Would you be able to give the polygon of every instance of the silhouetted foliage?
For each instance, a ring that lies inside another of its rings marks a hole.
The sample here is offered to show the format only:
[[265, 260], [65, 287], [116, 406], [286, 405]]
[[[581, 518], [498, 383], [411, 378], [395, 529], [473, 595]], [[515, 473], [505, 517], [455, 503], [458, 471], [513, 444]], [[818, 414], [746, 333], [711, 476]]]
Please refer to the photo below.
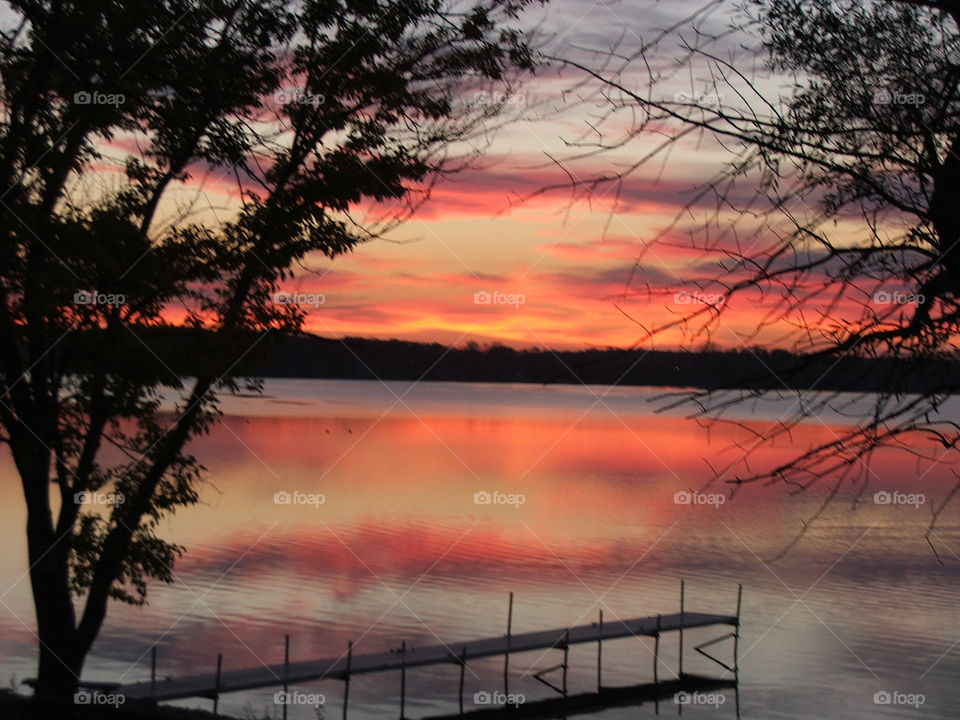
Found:
[[[566, 166], [647, 139], [629, 167], [572, 183], [584, 196], [609, 183], [621, 184], [640, 168], [690, 140], [727, 152], [730, 163], [693, 189], [691, 201], [645, 245], [689, 249], [695, 269], [668, 287], [644, 275], [646, 257], [639, 258], [622, 297], [658, 304], [678, 291], [697, 292], [719, 301], [688, 304], [665, 322], [651, 322], [639, 311], [629, 311], [641, 329], [640, 345], [670, 330], [680, 330], [691, 345], [713, 340], [747, 346], [774, 342], [825, 368], [867, 358], [897, 357], [893, 373], [866, 384], [878, 394], [863, 398], [872, 408], [854, 426], [772, 470], [753, 471], [748, 449], [717, 475], [736, 485], [757, 481], [782, 481], [803, 489], [826, 478], [834, 489], [849, 480], [868, 484], [870, 455], [880, 447], [895, 446], [938, 462], [958, 447], [960, 426], [937, 411], [956, 388], [952, 373], [931, 372], [932, 367], [954, 366], [960, 325], [960, 194], [960, 4], [954, 0], [757, 0], [735, 4], [738, 19], [725, 29], [705, 28], [718, 3], [705, 3], [682, 23], [632, 52], [621, 45], [595, 63], [555, 58], [596, 84], [599, 110]], [[848, 401], [826, 394], [799, 397], [794, 408], [759, 437], [755, 450], [817, 413]], [[757, 391], [723, 392], [707, 390], [685, 398], [702, 417], [717, 418], [733, 405], [756, 398]], [[754, 332], [734, 333], [724, 323], [735, 312], [756, 306], [763, 312]], [[777, 368], [783, 388], [807, 386], [793, 378], [813, 365]], [[923, 389], [920, 396], [902, 394], [907, 388]]]
[[[533, 52], [514, 22], [529, 0], [488, 0], [451, 4], [437, 0], [326, 1], [312, 0], [26, 0], [6, 3], [0, 40], [0, 425], [22, 482], [26, 502], [30, 573], [40, 645], [38, 696], [71, 695], [88, 652], [102, 625], [110, 599], [142, 604], [150, 578], [169, 580], [180, 549], [157, 536], [161, 517], [197, 500], [203, 464], [184, 449], [190, 439], [208, 430], [218, 415], [217, 390], [238, 388], [237, 369], [268, 347], [270, 332], [298, 330], [303, 316], [298, 306], [273, 301], [278, 285], [308, 252], [336, 256], [404, 220], [428, 194], [432, 183], [467, 159], [457, 150], [479, 136], [500, 108], [475, 101], [480, 90], [509, 84], [533, 66]], [[206, 330], [203, 342], [189, 350], [196, 379], [188, 382], [139, 340], [146, 334], [174, 325]], [[99, 512], [76, 500], [86, 493], [113, 493], [115, 503]], [[160, 412], [163, 393], [177, 397], [171, 413]]]

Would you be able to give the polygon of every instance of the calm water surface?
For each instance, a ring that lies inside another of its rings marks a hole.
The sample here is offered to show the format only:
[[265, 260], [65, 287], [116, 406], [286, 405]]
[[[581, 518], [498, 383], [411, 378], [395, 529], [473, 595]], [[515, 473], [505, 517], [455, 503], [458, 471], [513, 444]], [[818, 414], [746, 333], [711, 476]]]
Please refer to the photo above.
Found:
[[[161, 676], [211, 670], [220, 651], [228, 669], [282, 661], [284, 633], [290, 633], [293, 660], [340, 654], [352, 639], [358, 652], [447, 643], [504, 633], [508, 592], [515, 592], [514, 631], [519, 632], [592, 622], [601, 606], [609, 620], [677, 611], [680, 578], [687, 581], [689, 610], [733, 613], [738, 582], [744, 584], [740, 705], [745, 718], [957, 718], [960, 698], [960, 511], [946, 512], [934, 541], [945, 563], [940, 565], [923, 538], [932, 502], [941, 500], [955, 480], [948, 467], [891, 454], [878, 457], [865, 475], [870, 485], [864, 501], [853, 503], [855, 487], [836, 500], [791, 553], [773, 561], [824, 499], [826, 487], [791, 496], [781, 487], [749, 487], [720, 506], [676, 504], [677, 492], [725, 492], [704, 486], [711, 470], [735, 458], [744, 431], [704, 428], [678, 414], [654, 415], [649, 389], [554, 387], [269, 380], [264, 398], [229, 398], [225, 423], [194, 446], [210, 470], [202, 504], [166, 522], [166, 535], [188, 547], [172, 586], [154, 586], [146, 609], [114, 606], [85, 672], [85, 679], [146, 680], [150, 645], [158, 642]], [[22, 533], [24, 514], [12, 469], [5, 459], [0, 477], [7, 502], [0, 507], [6, 546], [0, 558], [0, 670], [17, 681], [33, 674], [34, 635]], [[413, 718], [456, 711], [457, 669], [451, 666], [409, 672], [407, 715]], [[604, 645], [605, 682], [614, 686], [651, 680], [653, 641], [629, 638]], [[350, 690], [357, 718], [396, 718], [399, 705], [399, 674], [357, 677]], [[515, 656], [511, 689], [531, 700], [551, 696], [531, 675], [560, 662], [559, 652]], [[834, 434], [836, 418], [821, 418], [757, 455], [757, 468]], [[269, 691], [224, 696], [221, 710], [242, 717], [279, 716]], [[591, 691], [595, 682], [595, 647], [578, 645], [571, 650], [570, 691]], [[475, 692], [501, 689], [502, 660], [473, 662], [465, 680], [469, 708]], [[724, 676], [724, 671], [691, 651], [693, 645], [727, 630], [690, 632], [686, 670]], [[325, 681], [298, 689], [325, 694], [321, 717], [339, 717], [342, 683]], [[927, 502], [919, 507], [873, 504], [874, 491], [922, 492]], [[754, 429], [767, 428], [790, 403], [780, 400], [748, 409]], [[874, 704], [877, 692], [923, 694], [920, 707]], [[684, 707], [689, 717], [734, 717], [733, 695], [720, 707]], [[519, 506], [474, 503], [479, 492], [523, 495]], [[323, 505], [277, 504], [278, 492], [323, 495]], [[647, 706], [594, 714], [610, 720], [654, 716]], [[666, 639], [661, 678], [677, 667], [675, 639]], [[293, 708], [290, 718], [317, 718], [314, 709]], [[661, 714], [678, 710], [666, 702]]]

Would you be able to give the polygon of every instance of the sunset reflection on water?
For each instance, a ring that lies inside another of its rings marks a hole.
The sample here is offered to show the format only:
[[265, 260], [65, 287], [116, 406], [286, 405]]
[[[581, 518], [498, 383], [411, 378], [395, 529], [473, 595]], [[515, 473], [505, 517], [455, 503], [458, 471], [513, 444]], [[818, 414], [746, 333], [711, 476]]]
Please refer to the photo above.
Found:
[[[955, 717], [959, 660], [950, 644], [960, 637], [956, 608], [960, 538], [955, 514], [945, 514], [936, 538], [946, 563], [940, 566], [923, 538], [932, 500], [940, 500], [955, 480], [948, 467], [920, 466], [907, 454], [878, 455], [860, 502], [853, 486], [840, 495], [790, 554], [774, 561], [823, 501], [826, 486], [791, 495], [783, 486], [748, 486], [731, 499], [726, 482], [706, 486], [711, 470], [729, 463], [747, 433], [734, 427], [706, 430], [688, 418], [651, 413], [649, 389], [620, 390], [605, 404], [587, 389], [516, 386], [497, 403], [502, 388], [419, 385], [402, 398], [365, 382], [269, 381], [265, 399], [230, 400], [224, 424], [193, 446], [210, 470], [201, 504], [163, 523], [167, 536], [187, 546], [173, 586], [152, 588], [150, 605], [142, 610], [114, 606], [87, 668], [87, 679], [142, 680], [149, 673], [145, 654], [158, 638], [161, 676], [210, 670], [219, 651], [228, 669], [281, 661], [284, 633], [290, 633], [293, 659], [338, 655], [352, 639], [358, 652], [447, 643], [504, 633], [507, 593], [516, 593], [515, 632], [592, 622], [601, 606], [609, 620], [676, 611], [680, 578], [689, 584], [689, 609], [727, 613], [734, 609], [738, 582], [745, 586], [741, 696], [745, 718], [818, 718], [911, 717], [907, 708], [873, 705], [873, 694], [884, 689], [925, 693], [922, 717]], [[29, 586], [21, 579], [4, 595], [2, 668], [20, 679], [33, 673]], [[456, 710], [456, 669], [444, 667], [410, 672], [408, 714], [415, 717]], [[630, 639], [604, 646], [606, 682], [625, 685], [648, 680], [653, 642]], [[356, 680], [350, 703], [370, 719], [397, 716], [399, 679], [385, 674]], [[836, 430], [814, 422], [756, 456], [755, 466], [778, 462]], [[559, 660], [533, 652], [514, 659], [514, 688], [533, 698], [549, 695], [530, 675]], [[590, 690], [595, 681], [594, 650], [584, 647], [571, 652], [571, 690]], [[468, 693], [501, 688], [500, 660], [471, 663]], [[223, 697], [220, 709], [239, 715], [271, 706], [272, 690]], [[874, 491], [922, 492], [927, 502], [919, 507], [873, 504]], [[5, 587], [25, 571], [23, 545], [3, 555]], [[314, 685], [327, 696], [328, 716], [339, 712], [340, 682], [326, 681]], [[678, 491], [723, 495], [715, 505], [677, 504]], [[7, 526], [23, 525], [23, 508], [8, 502], [0, 511]], [[687, 660], [690, 671], [724, 675], [721, 669], [700, 657]], [[484, 492], [513, 497], [513, 504], [475, 504], [475, 494]], [[733, 718], [732, 707], [689, 709], [693, 716]], [[609, 710], [603, 718], [647, 717], [652, 708]], [[308, 504], [276, 503], [278, 494], [314, 500]], [[663, 658], [676, 667], [676, 648], [669, 646]], [[768, 417], [750, 421], [761, 430], [773, 421]], [[290, 717], [316, 717], [302, 708]], [[8, 466], [2, 482], [16, 482]], [[690, 643], [711, 637], [699, 631]]]

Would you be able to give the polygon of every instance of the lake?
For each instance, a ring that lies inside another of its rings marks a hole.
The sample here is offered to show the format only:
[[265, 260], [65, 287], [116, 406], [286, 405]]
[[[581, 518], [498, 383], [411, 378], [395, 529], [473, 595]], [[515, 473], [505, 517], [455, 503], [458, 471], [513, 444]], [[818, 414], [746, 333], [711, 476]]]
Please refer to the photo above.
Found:
[[[282, 662], [284, 634], [289, 633], [293, 661], [341, 654], [352, 639], [357, 653], [462, 641], [505, 634], [508, 593], [515, 593], [514, 633], [594, 622], [601, 607], [607, 620], [678, 611], [680, 579], [687, 581], [687, 610], [734, 613], [738, 583], [744, 584], [740, 698], [743, 718], [956, 718], [960, 693], [960, 514], [952, 507], [942, 517], [934, 540], [942, 565], [923, 537], [932, 509], [956, 482], [949, 467], [894, 453], [879, 454], [865, 475], [870, 486], [857, 503], [855, 486], [842, 491], [791, 552], [775, 560], [822, 503], [827, 486], [790, 495], [784, 485], [744, 487], [732, 500], [724, 483], [705, 487], [712, 470], [734, 459], [747, 433], [732, 427], [706, 429], [680, 412], [655, 414], [657, 390], [637, 388], [297, 380], [269, 380], [262, 398], [226, 398], [224, 423], [192, 446], [209, 469], [200, 504], [163, 523], [166, 536], [188, 547], [171, 586], [151, 586], [149, 606], [139, 609], [114, 605], [85, 671], [85, 680], [148, 679], [150, 645], [158, 643], [160, 676], [211, 671], [221, 651], [226, 669]], [[33, 675], [34, 645], [20, 492], [9, 461], [3, 460], [1, 481], [9, 501], [0, 507], [0, 519], [9, 530], [0, 568], [0, 670], [16, 681]], [[452, 666], [410, 670], [407, 679], [407, 717], [456, 712], [458, 670]], [[652, 679], [653, 640], [630, 638], [604, 644], [604, 682], [610, 685], [641, 683]], [[397, 718], [399, 705], [399, 673], [357, 677], [350, 688], [351, 718]], [[757, 454], [757, 467], [780, 460], [838, 432], [839, 418], [819, 417]], [[532, 674], [561, 662], [559, 651], [515, 655], [511, 662], [511, 690], [530, 701], [552, 695]], [[271, 690], [223, 696], [220, 711], [242, 717], [279, 716]], [[475, 693], [502, 689], [502, 658], [471, 662], [464, 689], [470, 710]], [[596, 686], [596, 646], [570, 649], [570, 692], [588, 692]], [[693, 645], [729, 631], [716, 628], [687, 633], [686, 671], [727, 677], [725, 671], [691, 650]], [[297, 689], [325, 695], [321, 717], [340, 717], [342, 682], [327, 679]], [[785, 398], [742, 410], [754, 429], [767, 428], [791, 402]], [[735, 718], [731, 691], [711, 705], [685, 705], [684, 716]], [[654, 717], [654, 707], [610, 709], [591, 718]], [[661, 678], [677, 667], [676, 638], [664, 636]], [[914, 504], [875, 504], [875, 491], [916, 494]], [[314, 708], [290, 707], [290, 718], [316, 718]], [[723, 496], [711, 502], [688, 503], [692, 493]], [[730, 646], [721, 642], [711, 650], [725, 660]], [[670, 715], [679, 708], [668, 700], [659, 710]], [[209, 700], [179, 703], [210, 708]]]

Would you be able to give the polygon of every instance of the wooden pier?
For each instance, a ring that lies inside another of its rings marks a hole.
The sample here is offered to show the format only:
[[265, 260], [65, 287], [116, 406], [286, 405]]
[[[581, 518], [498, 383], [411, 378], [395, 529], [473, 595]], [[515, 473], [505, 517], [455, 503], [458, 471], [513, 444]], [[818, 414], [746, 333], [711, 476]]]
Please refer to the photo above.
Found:
[[[617, 693], [638, 694], [647, 699], [660, 697], [677, 681], [731, 682], [685, 675], [683, 668], [684, 631], [715, 626], [731, 626], [734, 631], [695, 647], [696, 651], [734, 674], [734, 687], [738, 673], [738, 653], [742, 587], [738, 589], [736, 614], [730, 615], [686, 611], [684, 583], [680, 585], [680, 612], [604, 622], [602, 611], [597, 622], [566, 628], [514, 634], [512, 630], [513, 596], [511, 592], [506, 635], [489, 638], [418, 647], [402, 643], [399, 648], [382, 652], [354, 654], [352, 642], [341, 656], [294, 662], [289, 660], [289, 635], [284, 640], [284, 663], [236, 670], [223, 670], [222, 655], [218, 655], [215, 672], [160, 680], [156, 676], [156, 652], [151, 653], [151, 681], [116, 685], [111, 692], [122, 693], [125, 699], [157, 702], [199, 697], [213, 699], [215, 713], [220, 694], [264, 688], [275, 688], [287, 690], [289, 686], [326, 679], [345, 681], [343, 716], [347, 716], [350, 680], [353, 676], [399, 671], [401, 694], [400, 718], [404, 717], [407, 671], [414, 668], [444, 664], [460, 666], [460, 715], [464, 715], [463, 702], [464, 673], [469, 661], [498, 656], [504, 656], [503, 691], [509, 693], [509, 662], [511, 654], [541, 650], [557, 649], [563, 651], [563, 663], [534, 676], [567, 700], [568, 653], [571, 646], [593, 643], [597, 645], [597, 696], [606, 694], [611, 702]], [[653, 683], [631, 688], [604, 688], [602, 681], [602, 651], [604, 642], [629, 637], [655, 637]], [[676, 680], [660, 680], [658, 667], [661, 636], [665, 633], [677, 633], [679, 637], [679, 664]], [[727, 664], [706, 652], [705, 648], [727, 639], [733, 639], [733, 660]], [[558, 687], [539, 676], [553, 670], [562, 670], [562, 686]], [[597, 698], [586, 698], [588, 705]]]

